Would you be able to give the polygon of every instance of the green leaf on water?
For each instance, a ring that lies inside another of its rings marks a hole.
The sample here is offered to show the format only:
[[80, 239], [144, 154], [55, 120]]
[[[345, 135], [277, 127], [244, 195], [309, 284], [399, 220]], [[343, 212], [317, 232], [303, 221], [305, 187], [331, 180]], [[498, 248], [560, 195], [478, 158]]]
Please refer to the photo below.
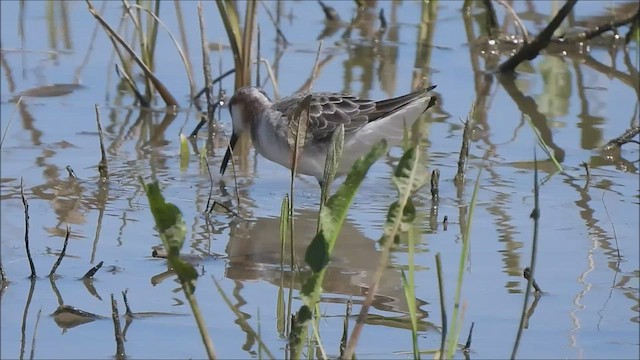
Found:
[[183, 245], [186, 235], [186, 226], [180, 211], [175, 205], [166, 202], [161, 193], [160, 188], [157, 182], [153, 182], [146, 185], [143, 185], [149, 201], [150, 208], [154, 218], [161, 239], [168, 254], [168, 258], [179, 256], [179, 252]]
[[411, 199], [411, 195], [426, 183], [428, 175], [426, 168], [420, 162], [419, 146], [414, 146], [407, 150], [403, 155], [395, 170], [392, 180], [398, 190], [398, 200], [390, 206], [384, 228], [384, 233], [379, 242], [384, 245], [389, 239], [396, 240], [400, 234], [407, 231], [410, 227], [415, 219], [416, 213], [415, 207]]
[[197, 272], [194, 267], [190, 264], [182, 260], [178, 257], [168, 259], [174, 271], [177, 275], [181, 283], [186, 285], [185, 288], [192, 295], [195, 291], [196, 280], [198, 276]]
[[[382, 239], [388, 238], [393, 236], [395, 238], [398, 232], [405, 232], [409, 230], [416, 217], [416, 210], [411, 198], [409, 196], [403, 208], [398, 201], [394, 202], [389, 208], [387, 216], [387, 220], [384, 226], [384, 234], [386, 235]], [[399, 227], [395, 229], [394, 225], [399, 218]]]
[[418, 163], [419, 154], [417, 153], [418, 147], [414, 146], [406, 151], [403, 155], [398, 165], [397, 166], [392, 179], [398, 190], [401, 199], [403, 194], [412, 193], [416, 191], [425, 184], [428, 176], [428, 173], [425, 167]]
[[322, 229], [306, 249], [305, 259], [311, 268], [315, 273], [320, 272], [323, 268], [327, 266], [330, 260], [330, 248], [329, 242]]

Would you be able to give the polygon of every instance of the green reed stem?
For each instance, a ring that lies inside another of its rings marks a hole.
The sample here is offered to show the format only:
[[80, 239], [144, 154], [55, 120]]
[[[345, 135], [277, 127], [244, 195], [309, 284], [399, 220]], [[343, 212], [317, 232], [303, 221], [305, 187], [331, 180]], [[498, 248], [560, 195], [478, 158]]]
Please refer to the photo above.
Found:
[[460, 332], [460, 324], [461, 320], [458, 315], [459, 307], [460, 309], [461, 292], [470, 243], [470, 239], [471, 225], [477, 199], [480, 181], [480, 177], [482, 172], [482, 168], [480, 168], [477, 176], [475, 185], [469, 207], [469, 212], [467, 217], [466, 226], [462, 235], [463, 243], [460, 255], [456, 291], [454, 299], [454, 306], [452, 316], [452, 323], [447, 337], [449, 342], [447, 352], [445, 358], [452, 358], [456, 350]]

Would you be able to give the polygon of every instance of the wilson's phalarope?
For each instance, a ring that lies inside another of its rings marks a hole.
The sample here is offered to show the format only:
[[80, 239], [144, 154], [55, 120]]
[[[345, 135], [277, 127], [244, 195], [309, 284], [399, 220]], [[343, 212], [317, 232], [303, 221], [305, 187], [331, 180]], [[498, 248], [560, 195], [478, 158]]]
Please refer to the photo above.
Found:
[[[386, 100], [375, 101], [364, 99], [351, 95], [336, 93], [312, 93], [307, 130], [307, 134], [297, 168], [298, 173], [314, 176], [320, 182], [323, 176], [325, 160], [332, 134], [340, 124], [344, 124], [344, 138], [343, 153], [336, 176], [345, 175], [357, 159], [368, 152], [374, 144], [383, 139], [391, 146], [398, 143], [402, 140], [405, 125], [410, 126], [428, 109], [435, 104], [435, 98], [425, 95], [436, 86], [431, 87]], [[233, 124], [233, 129], [229, 144], [220, 168], [220, 173], [224, 174], [234, 147], [240, 135], [246, 131], [250, 132], [253, 143], [260, 154], [270, 160], [290, 169], [292, 161], [292, 147], [289, 143], [288, 138], [290, 133], [289, 120], [299, 104], [308, 94], [299, 93], [273, 103], [262, 89], [250, 86], [241, 88], [233, 95], [228, 104]]]

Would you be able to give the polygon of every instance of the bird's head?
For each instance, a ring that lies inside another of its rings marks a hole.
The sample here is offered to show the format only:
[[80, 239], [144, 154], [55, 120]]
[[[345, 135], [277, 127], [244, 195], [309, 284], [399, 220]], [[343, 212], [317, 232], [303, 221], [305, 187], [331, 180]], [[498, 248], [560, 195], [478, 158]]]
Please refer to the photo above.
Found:
[[232, 119], [232, 133], [229, 144], [221, 165], [220, 172], [223, 175], [231, 158], [233, 150], [240, 136], [251, 129], [258, 121], [260, 113], [267, 109], [271, 106], [271, 101], [268, 97], [263, 89], [253, 86], [247, 86], [239, 89], [231, 98], [228, 104], [229, 109]]

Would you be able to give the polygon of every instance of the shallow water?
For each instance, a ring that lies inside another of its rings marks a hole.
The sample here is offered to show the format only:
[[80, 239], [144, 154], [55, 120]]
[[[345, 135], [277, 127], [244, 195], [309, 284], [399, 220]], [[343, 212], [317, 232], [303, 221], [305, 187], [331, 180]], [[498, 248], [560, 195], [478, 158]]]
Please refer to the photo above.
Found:
[[[300, 278], [280, 269], [279, 220], [281, 200], [289, 191], [289, 171], [255, 154], [252, 148], [236, 158], [243, 221], [223, 211], [204, 214], [212, 181], [193, 153], [188, 168], [180, 170], [179, 134], [191, 132], [198, 120], [194, 109], [189, 109], [189, 84], [180, 57], [163, 29], [159, 33], [155, 73], [184, 107], [173, 117], [164, 113], [160, 98], [150, 112], [133, 105], [134, 99], [117, 91], [111, 44], [83, 2], [24, 2], [2, 2], [1, 130], [7, 133], [1, 148], [1, 260], [9, 281], [1, 296], [0, 357], [73, 358], [107, 358], [116, 353], [109, 295], [113, 293], [123, 314], [122, 291], [126, 290], [132, 311], [142, 313], [126, 329], [125, 353], [131, 358], [199, 358], [207, 356], [176, 277], [167, 274], [166, 261], [150, 256], [160, 242], [138, 177], [159, 179], [165, 198], [181, 209], [189, 231], [184, 251], [200, 273], [196, 295], [220, 358], [258, 357], [258, 344], [224, 303], [212, 280], [213, 276], [276, 357], [287, 357], [287, 342], [276, 325], [278, 287], [293, 288], [293, 309], [300, 307]], [[377, 99], [408, 93], [423, 76], [435, 85], [440, 106], [427, 114], [427, 136], [422, 142], [426, 169], [441, 171], [440, 199], [436, 214], [427, 186], [414, 195], [418, 213], [416, 224], [416, 284], [421, 350], [438, 349], [442, 327], [434, 254], [442, 255], [447, 311], [451, 320], [464, 220], [480, 169], [478, 200], [472, 220], [470, 251], [462, 291], [464, 314], [460, 343], [464, 343], [472, 322], [474, 327], [470, 358], [502, 358], [510, 356], [518, 327], [526, 284], [521, 271], [531, 263], [534, 153], [538, 131], [565, 169], [559, 173], [538, 146], [536, 151], [540, 164], [540, 226], [535, 277], [545, 294], [533, 303], [518, 353], [520, 358], [637, 358], [639, 351], [639, 232], [638, 145], [630, 142], [619, 151], [605, 152], [597, 149], [638, 121], [638, 45], [632, 42], [626, 56], [610, 37], [591, 45], [586, 54], [562, 53], [537, 57], [512, 81], [482, 72], [495, 61], [485, 41], [469, 41], [461, 2], [440, 2], [426, 44], [419, 44], [421, 4], [409, 2], [378, 2], [353, 31], [350, 44], [343, 39], [344, 23], [324, 39], [320, 70], [313, 90], [345, 91]], [[320, 326], [322, 341], [329, 356], [338, 357], [346, 302], [352, 298], [356, 315], [378, 265], [380, 236], [388, 207], [397, 197], [390, 176], [403, 151], [396, 147], [373, 166], [357, 194], [335, 250], [324, 288]], [[280, 56], [266, 8], [276, 14], [275, 1], [258, 6], [262, 37], [262, 54], [274, 67], [281, 95], [298, 91], [313, 69], [319, 35], [325, 30], [324, 16], [316, 2], [281, 2], [281, 29], [291, 44]], [[359, 358], [411, 357], [411, 327], [400, 272], [409, 263], [405, 238], [393, 252], [357, 348]], [[231, 126], [227, 109], [220, 112], [219, 124], [199, 133], [197, 147], [207, 146], [213, 178], [212, 198], [236, 209], [235, 186], [230, 172], [222, 179], [217, 173]], [[301, 254], [315, 232], [320, 190], [312, 177], [298, 177], [294, 190], [296, 252]], [[162, 3], [161, 18], [188, 51], [198, 88], [202, 82], [200, 39], [195, 1], [180, 3], [185, 29], [181, 37], [174, 3]], [[459, 191], [453, 183], [462, 136], [462, 123], [473, 103], [476, 108], [465, 187]], [[572, 20], [576, 26], [587, 26], [613, 8], [631, 15], [634, 2], [579, 2]], [[516, 9], [533, 35], [542, 29], [555, 2], [534, 2], [534, 11], [519, 3]], [[98, 179], [100, 153], [94, 105], [98, 104], [104, 130], [110, 178], [105, 187]], [[29, 239], [38, 277], [31, 283], [24, 243], [24, 211], [20, 195], [21, 177], [30, 211]], [[106, 317], [82, 324], [51, 316], [61, 303]], [[209, 42], [228, 44], [214, 3], [204, 5]], [[230, 50], [210, 51], [215, 76], [233, 66]], [[66, 254], [53, 283], [46, 276], [62, 248], [66, 223], [72, 228]], [[122, 11], [120, 2], [94, 4], [115, 27]], [[383, 9], [389, 26], [380, 43], [374, 40], [379, 9]], [[356, 15], [353, 2], [331, 3], [344, 20]], [[485, 13], [478, 7], [469, 25], [477, 38]], [[98, 262], [105, 262], [90, 284], [78, 279]], [[65, 84], [42, 92], [24, 92], [48, 84]], [[503, 9], [497, 6], [499, 23], [507, 21]], [[232, 92], [233, 79], [226, 79], [222, 87]], [[79, 179], [70, 178], [65, 167], [72, 167]], [[445, 214], [450, 219], [446, 231], [441, 223]], [[589, 178], [582, 162], [591, 164]], [[16, 105], [15, 95], [27, 95]], [[123, 33], [131, 35], [132, 23]]]

